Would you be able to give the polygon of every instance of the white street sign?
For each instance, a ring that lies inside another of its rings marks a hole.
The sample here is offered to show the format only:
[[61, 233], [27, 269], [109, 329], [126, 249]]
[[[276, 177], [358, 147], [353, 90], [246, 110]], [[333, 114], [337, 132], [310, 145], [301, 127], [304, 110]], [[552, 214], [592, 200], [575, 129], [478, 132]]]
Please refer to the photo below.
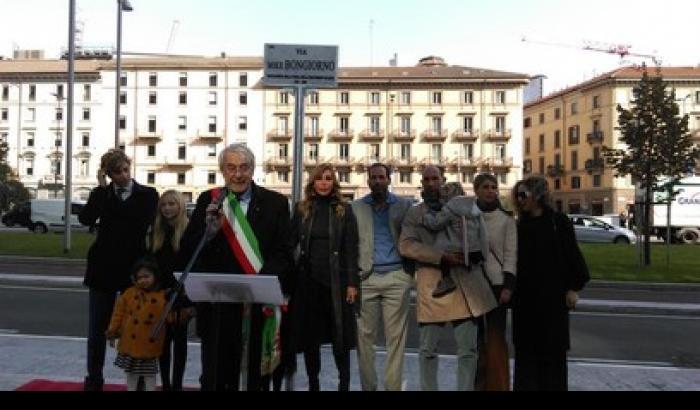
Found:
[[265, 44], [264, 59], [264, 76], [263, 81], [265, 85], [289, 87], [294, 86], [302, 86], [314, 88], [333, 88], [337, 86], [337, 68], [338, 46], [299, 45], [283, 44]]

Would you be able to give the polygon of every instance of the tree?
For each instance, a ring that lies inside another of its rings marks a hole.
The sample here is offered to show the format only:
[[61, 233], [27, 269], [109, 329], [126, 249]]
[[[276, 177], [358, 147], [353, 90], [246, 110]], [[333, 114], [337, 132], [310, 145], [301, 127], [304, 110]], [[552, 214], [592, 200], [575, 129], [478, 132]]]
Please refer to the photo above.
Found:
[[[644, 237], [644, 263], [647, 267], [651, 264], [650, 249], [650, 212], [652, 204], [652, 196], [654, 192], [669, 191], [668, 183], [676, 183], [694, 169], [696, 161], [700, 156], [700, 150], [694, 146], [688, 130], [688, 115], [679, 116], [679, 108], [676, 102], [675, 89], [669, 89], [661, 74], [661, 70], [657, 66], [656, 75], [650, 77], [644, 64], [642, 78], [633, 89], [633, 99], [628, 110], [618, 104], [617, 110], [619, 114], [617, 130], [621, 132], [620, 142], [627, 144], [625, 149], [602, 148], [606, 163], [613, 166], [617, 176], [631, 176], [633, 181], [637, 182], [645, 192], [645, 196], [642, 226]], [[673, 201], [673, 195], [668, 195], [666, 201]]]
[[10, 209], [11, 206], [28, 201], [30, 199], [30, 195], [28, 191], [21, 182], [17, 180], [16, 176], [11, 167], [7, 163], [7, 159], [8, 147], [6, 141], [0, 141], [0, 212], [5, 212]]

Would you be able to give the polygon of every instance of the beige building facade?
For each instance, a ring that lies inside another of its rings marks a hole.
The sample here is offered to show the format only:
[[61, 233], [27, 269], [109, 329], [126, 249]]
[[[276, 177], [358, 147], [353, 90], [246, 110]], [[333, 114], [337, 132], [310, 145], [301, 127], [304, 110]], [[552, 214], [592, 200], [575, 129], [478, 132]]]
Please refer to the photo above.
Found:
[[[307, 91], [305, 104], [304, 157], [305, 180], [317, 164], [328, 162], [336, 166], [344, 195], [350, 198], [358, 198], [369, 192], [367, 185], [367, 167], [376, 161], [388, 164], [393, 168], [392, 191], [397, 195], [418, 198], [420, 189], [420, 173], [426, 165], [433, 164], [443, 167], [448, 181], [461, 181], [468, 190], [475, 174], [489, 170], [499, 176], [504, 193], [521, 177], [523, 88], [528, 82], [528, 75], [446, 65], [440, 57], [427, 57], [413, 67], [339, 68], [338, 89]], [[266, 89], [263, 97], [265, 142], [264, 155], [265, 186], [291, 196], [293, 160], [294, 100], [293, 91], [282, 89]]]
[[[616, 130], [618, 114], [616, 109], [618, 105], [629, 109], [634, 85], [642, 78], [641, 68], [624, 67], [525, 105], [524, 110], [523, 170], [525, 175], [542, 175], [548, 179], [555, 207], [565, 212], [598, 215], [621, 212], [629, 205], [634, 203], [634, 186], [630, 178], [616, 178], [611, 168], [603, 162], [603, 146], [625, 148], [620, 142], [620, 132]], [[700, 68], [690, 67], [664, 67], [661, 74], [671, 87], [675, 88], [680, 114], [690, 115], [689, 128], [694, 138], [700, 145]]]

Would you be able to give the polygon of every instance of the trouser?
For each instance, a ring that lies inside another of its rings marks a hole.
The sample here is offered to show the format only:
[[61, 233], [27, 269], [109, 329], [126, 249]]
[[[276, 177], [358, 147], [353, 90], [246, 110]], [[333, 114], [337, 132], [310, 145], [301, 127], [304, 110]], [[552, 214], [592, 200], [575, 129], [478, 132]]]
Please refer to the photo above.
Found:
[[127, 391], [155, 391], [156, 379], [155, 374], [151, 375], [142, 375], [130, 373], [126, 373], [127, 379]]
[[[474, 389], [478, 354], [477, 347], [477, 339], [478, 327], [475, 319], [466, 319], [451, 322], [457, 347], [457, 383], [456, 390], [461, 391], [470, 391]], [[421, 389], [425, 391], [438, 391], [438, 373], [439, 355], [437, 351], [441, 331], [446, 323], [428, 323], [419, 325], [420, 341], [419, 365]]]
[[509, 362], [508, 346], [506, 340], [506, 328], [507, 308], [504, 306], [499, 306], [486, 314], [479, 323], [479, 350], [475, 390], [484, 391], [508, 391], [510, 387]]
[[384, 390], [400, 391], [402, 387], [402, 378], [404, 351], [408, 326], [408, 317], [410, 290], [413, 283], [412, 277], [401, 270], [384, 273], [372, 273], [361, 285], [361, 308], [360, 315], [357, 321], [358, 329], [358, 352], [359, 370], [362, 388], [365, 392], [377, 390], [377, 376], [375, 366], [375, 344], [380, 316], [383, 317], [387, 354], [384, 378]]
[[87, 352], [87, 376], [85, 380], [85, 390], [101, 390], [104, 381], [103, 376], [103, 372], [106, 350], [106, 338], [105, 333], [108, 328], [114, 306], [117, 291], [106, 291], [90, 288], [89, 291], [89, 312], [88, 329]]
[[[181, 323], [179, 318], [180, 312], [176, 312], [176, 322], [166, 327], [166, 332], [163, 351], [159, 359], [159, 363], [163, 390], [182, 390], [183, 381], [187, 356], [187, 346], [188, 326], [189, 320]], [[172, 380], [170, 371], [171, 355], [171, 346], [172, 348]]]
[[514, 391], [564, 391], [568, 390], [568, 375], [566, 351], [556, 352], [545, 354], [521, 351], [516, 348], [515, 356], [514, 377]]
[[[304, 352], [304, 357], [309, 383], [309, 391], [315, 391], [320, 390], [319, 376], [321, 364], [320, 359], [320, 346], [307, 348]], [[348, 391], [350, 382], [350, 353], [347, 349], [338, 353], [334, 347], [334, 357], [339, 376], [339, 380], [338, 391]]]

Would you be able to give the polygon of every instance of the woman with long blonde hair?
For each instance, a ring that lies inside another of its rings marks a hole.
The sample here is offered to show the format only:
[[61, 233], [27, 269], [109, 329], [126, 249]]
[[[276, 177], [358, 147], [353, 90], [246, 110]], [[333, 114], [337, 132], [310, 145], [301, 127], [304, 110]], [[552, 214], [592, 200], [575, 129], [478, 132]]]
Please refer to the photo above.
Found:
[[296, 351], [303, 352], [309, 381], [309, 390], [319, 390], [320, 344], [332, 343], [334, 356], [339, 373], [339, 390], [348, 390], [350, 382], [350, 350], [355, 348], [357, 334], [353, 306], [356, 300], [359, 281], [357, 260], [358, 254], [358, 236], [356, 220], [349, 203], [343, 198], [334, 168], [329, 164], [321, 164], [312, 172], [304, 191], [305, 197], [295, 208], [292, 223], [292, 250], [299, 246], [299, 259], [296, 266], [294, 283], [290, 286], [293, 290], [292, 299], [293, 328]]
[[[161, 195], [158, 204], [157, 212], [153, 227], [148, 239], [149, 250], [154, 256], [163, 275], [163, 287], [171, 290], [177, 283], [173, 273], [176, 268], [177, 255], [180, 248], [180, 240], [188, 223], [185, 200], [177, 190], [168, 190]], [[182, 390], [182, 385], [187, 355], [187, 331], [188, 323], [194, 311], [192, 303], [182, 292], [174, 306], [176, 321], [167, 326], [163, 351], [159, 361], [161, 373], [162, 390]], [[171, 345], [173, 353], [172, 385], [170, 367]]]

